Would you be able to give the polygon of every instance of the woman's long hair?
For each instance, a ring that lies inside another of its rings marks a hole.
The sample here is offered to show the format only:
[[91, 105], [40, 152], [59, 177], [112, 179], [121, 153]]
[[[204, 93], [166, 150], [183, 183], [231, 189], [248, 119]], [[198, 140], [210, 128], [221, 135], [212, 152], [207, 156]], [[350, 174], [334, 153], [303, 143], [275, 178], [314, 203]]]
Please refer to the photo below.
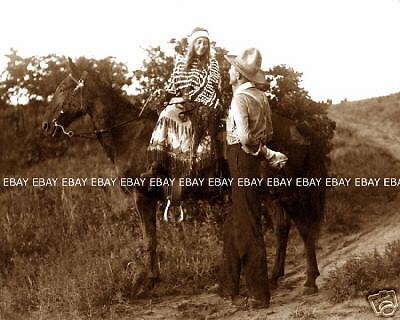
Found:
[[[194, 40], [193, 42], [189, 44], [188, 49], [186, 56], [186, 60], [185, 69], [187, 71], [189, 70], [196, 56], [196, 54], [194, 48]], [[199, 69], [201, 69], [202, 70], [206, 68], [209, 62], [210, 58], [210, 42], [208, 39], [208, 47], [206, 52], [200, 57], [199, 58], [199, 65], [198, 63]]]

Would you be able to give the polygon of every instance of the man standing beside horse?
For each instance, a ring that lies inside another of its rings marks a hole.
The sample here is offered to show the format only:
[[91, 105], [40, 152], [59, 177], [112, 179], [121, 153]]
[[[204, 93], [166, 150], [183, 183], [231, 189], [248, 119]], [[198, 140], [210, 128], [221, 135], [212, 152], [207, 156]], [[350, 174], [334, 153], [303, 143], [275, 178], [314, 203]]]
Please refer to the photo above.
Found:
[[240, 56], [224, 56], [231, 65], [229, 72], [230, 82], [233, 88], [233, 96], [227, 120], [227, 157], [231, 176], [234, 180], [232, 187], [232, 212], [225, 218], [223, 235], [224, 239], [222, 277], [220, 293], [231, 298], [234, 303], [242, 301], [239, 295], [240, 273], [243, 271], [250, 298], [249, 303], [252, 307], [264, 308], [269, 306], [270, 294], [268, 283], [266, 251], [261, 224], [261, 205], [255, 187], [237, 186], [238, 178], [255, 178], [260, 176], [260, 155], [276, 159], [275, 164], [284, 164], [287, 158], [283, 154], [267, 149], [264, 144], [272, 137], [272, 129], [270, 109], [266, 95], [254, 85], [258, 83], [265, 84], [265, 75], [261, 70], [261, 54], [256, 48], [246, 49]]

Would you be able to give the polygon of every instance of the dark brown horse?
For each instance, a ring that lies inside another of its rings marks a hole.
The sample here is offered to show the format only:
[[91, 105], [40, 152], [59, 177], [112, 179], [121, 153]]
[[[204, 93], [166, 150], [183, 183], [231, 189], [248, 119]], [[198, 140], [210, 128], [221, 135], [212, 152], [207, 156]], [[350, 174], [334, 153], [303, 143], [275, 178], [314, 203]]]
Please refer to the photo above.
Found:
[[[119, 177], [139, 177], [146, 169], [146, 149], [158, 116], [147, 109], [141, 114], [141, 108], [133, 105], [124, 97], [102, 81], [95, 71], [89, 70], [79, 73], [75, 65], [70, 61], [71, 74], [60, 83], [48, 108], [42, 127], [47, 135], [55, 136], [63, 133], [71, 136], [75, 134], [68, 130], [68, 126], [76, 119], [86, 114], [90, 116], [96, 136], [107, 155], [114, 164]], [[304, 241], [307, 260], [307, 269], [306, 292], [317, 292], [316, 279], [319, 274], [315, 251], [315, 242], [323, 215], [324, 189], [305, 189], [287, 188], [280, 193], [274, 202], [278, 218], [275, 229], [277, 237], [276, 257], [271, 278], [272, 285], [276, 285], [279, 277], [283, 276], [287, 242], [290, 225], [289, 216], [294, 221]], [[159, 278], [159, 270], [157, 261], [156, 204], [161, 195], [144, 189], [125, 190], [133, 195], [138, 213], [141, 217], [145, 247], [143, 259], [144, 267], [133, 286], [135, 292], [150, 290]], [[273, 142], [278, 149], [289, 154], [289, 161], [285, 170], [280, 175], [295, 176], [301, 174], [307, 176], [321, 176], [325, 175], [324, 166], [312, 166], [308, 164], [309, 144], [298, 132], [293, 121], [274, 115], [273, 120], [275, 133]]]
[[[268, 202], [274, 204], [275, 219], [274, 230], [277, 241], [276, 254], [270, 280], [271, 287], [276, 286], [279, 278], [283, 276], [287, 247], [288, 237], [292, 221], [295, 224], [304, 243], [306, 259], [306, 280], [303, 293], [310, 294], [317, 292], [316, 278], [320, 275], [316, 255], [316, 243], [324, 216], [326, 190], [324, 186], [318, 187], [297, 187], [292, 185], [288, 188], [281, 188], [273, 195], [268, 195], [272, 199]], [[274, 134], [270, 145], [272, 149], [281, 151], [288, 155], [289, 160], [283, 172], [270, 172], [270, 175], [277, 175], [288, 178], [321, 178], [323, 182], [327, 174], [327, 161], [318, 143], [305, 139], [297, 129], [296, 124], [291, 120], [276, 114], [272, 114], [272, 121], [274, 129]]]

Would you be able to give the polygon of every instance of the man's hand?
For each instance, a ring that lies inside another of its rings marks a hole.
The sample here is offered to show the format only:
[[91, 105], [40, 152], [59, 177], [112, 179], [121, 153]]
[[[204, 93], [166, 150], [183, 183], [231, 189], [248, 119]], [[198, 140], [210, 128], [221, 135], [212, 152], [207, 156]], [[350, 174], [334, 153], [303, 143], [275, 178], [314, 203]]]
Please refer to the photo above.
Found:
[[277, 168], [280, 169], [284, 167], [288, 159], [288, 157], [284, 154], [283, 153], [274, 151], [270, 149], [266, 148], [266, 152], [265, 155], [268, 161], [269, 165], [273, 167], [273, 168]]

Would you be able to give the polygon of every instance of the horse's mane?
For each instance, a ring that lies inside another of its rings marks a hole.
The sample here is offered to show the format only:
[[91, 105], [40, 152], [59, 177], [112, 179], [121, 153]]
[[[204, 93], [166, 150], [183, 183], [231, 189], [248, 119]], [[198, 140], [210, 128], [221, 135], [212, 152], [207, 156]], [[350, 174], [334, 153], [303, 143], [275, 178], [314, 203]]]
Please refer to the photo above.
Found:
[[[116, 113], [121, 113], [121, 116], [125, 118], [138, 116], [142, 108], [142, 104], [140, 98], [136, 97], [137, 96], [130, 97], [120, 88], [115, 86], [110, 82], [103, 80], [104, 76], [99, 72], [90, 68], [85, 68], [91, 78], [95, 83], [98, 89], [98, 95], [104, 97], [111, 102], [112, 106]], [[146, 118], [156, 119], [157, 117], [156, 113], [152, 110], [144, 110], [141, 117]]]

